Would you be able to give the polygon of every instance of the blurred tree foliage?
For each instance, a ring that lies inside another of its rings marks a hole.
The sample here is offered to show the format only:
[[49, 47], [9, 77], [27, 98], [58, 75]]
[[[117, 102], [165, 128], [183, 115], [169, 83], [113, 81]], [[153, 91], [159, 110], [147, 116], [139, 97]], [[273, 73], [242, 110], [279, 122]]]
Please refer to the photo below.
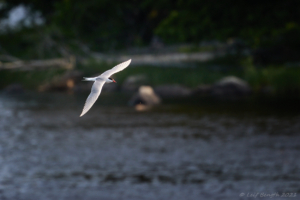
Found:
[[[10, 50], [8, 38], [19, 38], [16, 40], [21, 40], [12, 43], [18, 43], [22, 46], [31, 46], [35, 43], [48, 43], [52, 46], [61, 45], [68, 51], [70, 47], [73, 49], [87, 47], [95, 51], [104, 50], [110, 50], [133, 46], [148, 44], [153, 35], [153, 31], [160, 21], [168, 15], [168, 0], [162, 0], [158, 2], [154, 2], [150, 0], [141, 1], [137, 0], [127, 0], [129, 1], [117, 0], [113, 1], [109, 0], [91, 0], [87, 1], [77, 0], [49, 0], [45, 1], [35, 0], [7, 0], [1, 12], [0, 17], [4, 17], [12, 7], [23, 5], [40, 12], [45, 20], [45, 24], [41, 26], [31, 28], [32, 32], [31, 34], [26, 30], [23, 29], [18, 32], [9, 31], [2, 35], [1, 45]], [[27, 38], [30, 35], [36, 38]], [[67, 46], [61, 44], [68, 44]]]
[[2, 0], [2, 5], [0, 9], [0, 18], [3, 19], [11, 9], [19, 5], [23, 5], [34, 11], [39, 11], [44, 19], [44, 24], [38, 26], [26, 27], [17, 30], [8, 30], [0, 34], [0, 51], [10, 53], [24, 58], [37, 57], [41, 58], [67, 54], [71, 51], [77, 51], [83, 54], [86, 48], [95, 51], [113, 50], [121, 48], [149, 44], [154, 35], [158, 35], [167, 43], [197, 43], [206, 39], [212, 39], [225, 40], [230, 37], [242, 38], [254, 47], [282, 44], [298, 48], [300, 44], [299, 34], [300, 30], [300, 0], [277, 1], [262, 0], [258, 1], [214, 0], [209, 1], [199, 0], [162, 0], [158, 1], [148, 0], [113, 0], [90, 0], [86, 1], [78, 0]]
[[232, 37], [237, 37], [242, 38], [254, 45], [258, 46], [269, 41], [271, 39], [277, 39], [297, 30], [299, 34], [300, 16], [300, 1], [295, 0], [281, 1], [276, 0], [272, 1], [265, 0], [255, 1], [244, 1], [230, 0], [218, 1], [214, 0], [208, 1], [186, 0], [178, 0], [175, 9], [170, 12], [169, 16], [164, 19], [155, 30], [156, 34], [160, 35], [169, 42], [181, 42], [192, 41], [190, 42], [200, 41], [204, 39], [218, 39], [223, 40]]

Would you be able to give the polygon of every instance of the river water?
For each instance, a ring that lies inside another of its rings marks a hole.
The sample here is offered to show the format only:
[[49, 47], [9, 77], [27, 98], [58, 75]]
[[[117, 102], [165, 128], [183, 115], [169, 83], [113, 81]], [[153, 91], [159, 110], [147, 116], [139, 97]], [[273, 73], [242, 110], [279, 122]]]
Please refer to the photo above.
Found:
[[[147, 112], [137, 112], [131, 107], [127, 106], [128, 96], [119, 94], [103, 94], [89, 112], [83, 118], [79, 117], [87, 94], [74, 95], [59, 93], [25, 93], [18, 95], [8, 95], [0, 94], [0, 199], [45, 200], [49, 199], [61, 200], [180, 200], [213, 199], [253, 199], [258, 192], [257, 198], [265, 198], [259, 195], [281, 195], [271, 199], [300, 199], [300, 112], [287, 102], [282, 103], [265, 101], [261, 104], [245, 102], [221, 102], [217, 101], [167, 102]], [[294, 197], [279, 197], [288, 192]]]

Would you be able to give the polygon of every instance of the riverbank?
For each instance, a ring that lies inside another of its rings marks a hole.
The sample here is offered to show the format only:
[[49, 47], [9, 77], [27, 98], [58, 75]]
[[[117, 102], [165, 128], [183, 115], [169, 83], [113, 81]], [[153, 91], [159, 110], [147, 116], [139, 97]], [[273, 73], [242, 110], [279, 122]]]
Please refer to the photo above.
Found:
[[[203, 52], [173, 52], [157, 54], [131, 54], [133, 55], [118, 54], [114, 56], [94, 54], [88, 58], [76, 58], [77, 62], [73, 69], [69, 70], [54, 68], [50, 68], [42, 70], [21, 71], [19, 70], [2, 70], [0, 74], [0, 89], [11, 91], [16, 86], [22, 89], [36, 90], [41, 91], [66, 91], [71, 92], [90, 91], [90, 86], [86, 83], [81, 82], [82, 77], [96, 76], [100, 74], [120, 62], [130, 58], [134, 58], [130, 66], [125, 70], [112, 76], [118, 81], [117, 85], [106, 85], [104, 91], [110, 91], [135, 92], [142, 85], [148, 85], [154, 87], [179, 87], [191, 93], [206, 94], [215, 93], [212, 89], [226, 78], [230, 77], [234, 77], [236, 81], [248, 86], [249, 94], [258, 95], [270, 95], [291, 98], [299, 98], [300, 90], [300, 68], [297, 64], [266, 65], [268, 66], [254, 65], [252, 57], [248, 54], [231, 54], [227, 47], [227, 50], [222, 50]], [[225, 92], [225, 95], [229, 94]]]

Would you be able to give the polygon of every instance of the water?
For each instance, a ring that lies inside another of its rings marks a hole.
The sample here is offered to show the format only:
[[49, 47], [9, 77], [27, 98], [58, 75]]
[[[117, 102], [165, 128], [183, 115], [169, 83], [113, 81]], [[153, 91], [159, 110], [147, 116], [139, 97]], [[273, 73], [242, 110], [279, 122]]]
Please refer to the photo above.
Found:
[[[50, 93], [26, 93], [21, 95], [9, 96], [0, 94], [0, 199], [29, 200], [35, 199], [92, 200], [96, 199], [113, 200], [181, 200], [210, 199], [249, 199], [251, 194], [262, 193], [268, 194], [297, 193], [293, 199], [299, 199], [300, 191], [300, 163], [299, 159], [300, 147], [300, 112], [290, 104], [263, 103], [258, 105], [254, 103], [220, 102], [211, 101], [198, 103], [177, 102], [168, 103], [146, 112], [136, 112], [133, 108], [126, 105], [129, 97], [118, 94], [103, 94], [94, 107], [84, 117], [78, 118], [87, 95], [74, 95]], [[273, 199], [290, 199], [292, 198], [274, 197]]]

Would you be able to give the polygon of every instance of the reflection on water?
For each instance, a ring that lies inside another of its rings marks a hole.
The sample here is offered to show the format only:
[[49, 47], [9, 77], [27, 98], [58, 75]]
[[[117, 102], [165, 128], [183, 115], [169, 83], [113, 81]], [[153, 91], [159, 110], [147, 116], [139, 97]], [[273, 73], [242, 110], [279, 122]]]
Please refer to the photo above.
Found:
[[299, 137], [300, 125], [300, 113], [294, 109], [289, 110], [270, 107], [245, 104], [208, 102], [189, 105], [167, 104], [146, 112], [137, 112], [126, 104], [128, 97], [120, 95], [103, 95], [92, 109], [84, 117], [78, 118], [87, 95], [46, 94], [35, 93], [13, 96], [0, 95], [0, 199], [79, 199], [131, 200], [140, 199], [155, 200], [160, 199], [164, 200], [227, 199], [239, 199], [240, 193], [263, 192], [267, 193], [278, 192], [300, 193], [300, 163], [298, 158], [300, 151]]

